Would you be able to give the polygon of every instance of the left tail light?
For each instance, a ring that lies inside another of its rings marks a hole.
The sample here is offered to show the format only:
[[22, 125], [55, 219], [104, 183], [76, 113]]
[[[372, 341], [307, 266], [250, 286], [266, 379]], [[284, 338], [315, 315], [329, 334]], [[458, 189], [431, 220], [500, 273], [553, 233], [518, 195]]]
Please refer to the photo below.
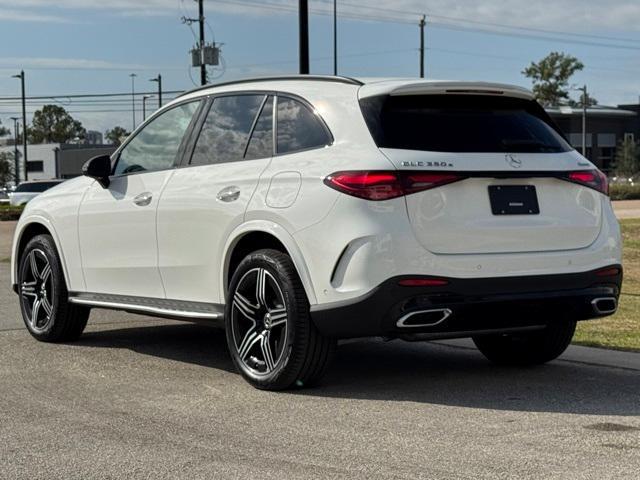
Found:
[[602, 171], [595, 169], [594, 170], [574, 171], [568, 172], [560, 177], [564, 180], [591, 188], [605, 195], [609, 196], [608, 178]]
[[464, 179], [464, 176], [454, 173], [402, 171], [343, 171], [331, 174], [325, 178], [324, 183], [330, 187], [343, 193], [368, 200], [377, 201], [386, 200], [434, 188]]

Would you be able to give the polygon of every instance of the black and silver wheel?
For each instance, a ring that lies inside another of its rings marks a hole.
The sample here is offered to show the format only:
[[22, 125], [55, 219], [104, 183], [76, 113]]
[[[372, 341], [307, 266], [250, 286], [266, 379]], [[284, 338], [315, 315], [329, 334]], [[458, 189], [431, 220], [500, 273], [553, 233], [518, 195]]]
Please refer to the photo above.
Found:
[[28, 330], [37, 340], [54, 342], [59, 341], [70, 341], [78, 338], [84, 330], [90, 311], [86, 308], [68, 304], [68, 294], [59, 258], [52, 238], [48, 235], [39, 235], [30, 240], [21, 254], [18, 273], [20, 303], [23, 319]]
[[569, 346], [575, 332], [576, 324], [575, 320], [557, 320], [541, 330], [519, 333], [499, 335], [489, 335], [473, 337], [475, 345], [487, 359], [494, 363], [502, 365], [527, 366], [546, 363], [559, 357]]
[[246, 257], [234, 272], [230, 285], [226, 306], [225, 319], [228, 345], [235, 365], [246, 379], [253, 385], [261, 389], [280, 390], [294, 386], [306, 386], [314, 383], [324, 374], [335, 347], [335, 341], [321, 336], [316, 330], [310, 319], [308, 301], [296, 271], [289, 257], [275, 250], [261, 250]]

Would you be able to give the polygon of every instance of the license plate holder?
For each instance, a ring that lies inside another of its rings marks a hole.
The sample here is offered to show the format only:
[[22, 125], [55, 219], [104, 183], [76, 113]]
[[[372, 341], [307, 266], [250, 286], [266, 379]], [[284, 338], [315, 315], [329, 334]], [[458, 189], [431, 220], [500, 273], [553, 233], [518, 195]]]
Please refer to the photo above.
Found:
[[540, 213], [536, 189], [534, 185], [493, 185], [488, 187], [491, 207], [493, 215], [532, 215]]

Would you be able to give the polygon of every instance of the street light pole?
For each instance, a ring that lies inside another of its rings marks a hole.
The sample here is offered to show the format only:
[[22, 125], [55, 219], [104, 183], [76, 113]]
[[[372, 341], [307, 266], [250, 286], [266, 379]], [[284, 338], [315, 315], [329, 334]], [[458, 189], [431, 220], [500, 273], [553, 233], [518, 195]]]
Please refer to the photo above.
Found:
[[299, 0], [299, 66], [300, 74], [309, 74], [310, 70], [309, 59], [309, 23], [308, 0]]
[[158, 108], [162, 108], [162, 78], [161, 74], [157, 74], [159, 75], [155, 78], [150, 79], [151, 82], [157, 82], [158, 84]]
[[132, 131], [135, 130], [136, 126], [135, 104], [135, 78], [138, 76], [134, 73], [133, 73], [129, 75], [131, 77], [132, 87], [132, 124], [133, 126]]
[[13, 78], [21, 78], [22, 106], [23, 128], [23, 141], [24, 175], [25, 181], [29, 180], [28, 179], [28, 171], [27, 167], [28, 163], [27, 146], [27, 132], [26, 106], [25, 85], [25, 75], [23, 69], [18, 75], [14, 75]]
[[18, 130], [18, 123], [19, 117], [10, 117], [14, 122], [14, 182], [16, 187], [19, 183], [19, 175], [18, 140], [19, 133]]
[[586, 159], [586, 147], [587, 149], [586, 142], [587, 134], [586, 130], [587, 110], [587, 103], [588, 99], [587, 92], [587, 87], [585, 84], [583, 87], [578, 89], [582, 92], [582, 150], [582, 154]]
[[143, 115], [143, 122], [146, 121], [146, 100], [154, 97], [151, 95], [143, 95], [142, 100], [142, 105], [143, 111], [142, 109]]
[[203, 0], [197, 0], [199, 5], [199, 15], [198, 19], [199, 23], [199, 43], [201, 62], [200, 68], [201, 70], [201, 85], [203, 86], [207, 84], [207, 75], [206, 66], [204, 60], [205, 34], [205, 22]]
[[337, 24], [337, 0], [334, 0], [333, 24], [334, 42], [334, 76], [338, 76], [338, 55]]
[[424, 78], [425, 74], [425, 31], [426, 19], [425, 15], [422, 15], [419, 25], [420, 29], [420, 78]]

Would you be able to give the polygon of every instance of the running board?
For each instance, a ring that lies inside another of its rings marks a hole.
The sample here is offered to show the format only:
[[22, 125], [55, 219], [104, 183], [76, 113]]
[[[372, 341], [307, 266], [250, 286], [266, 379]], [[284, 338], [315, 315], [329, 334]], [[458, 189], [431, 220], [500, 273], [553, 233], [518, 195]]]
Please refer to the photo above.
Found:
[[221, 320], [224, 318], [224, 306], [218, 304], [154, 298], [107, 294], [80, 292], [69, 292], [69, 303], [107, 309], [122, 310], [129, 312], [153, 315], [162, 317], [186, 319]]

